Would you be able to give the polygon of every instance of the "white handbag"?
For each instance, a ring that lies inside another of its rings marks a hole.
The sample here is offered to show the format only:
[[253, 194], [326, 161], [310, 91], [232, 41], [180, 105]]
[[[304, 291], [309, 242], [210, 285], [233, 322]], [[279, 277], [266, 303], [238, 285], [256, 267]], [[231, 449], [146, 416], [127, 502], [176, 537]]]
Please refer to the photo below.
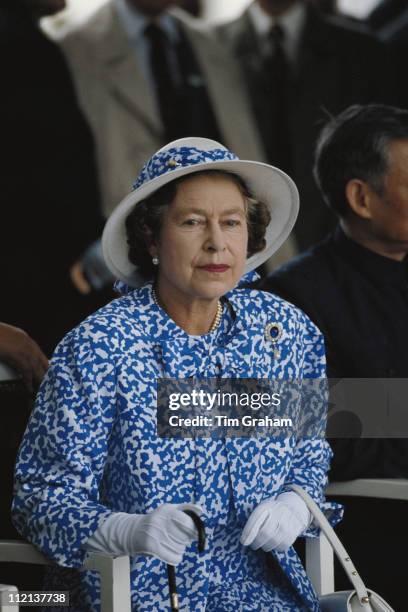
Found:
[[307, 492], [298, 485], [290, 485], [290, 488], [300, 496], [306, 504], [314, 519], [314, 523], [320, 528], [328, 540], [346, 573], [354, 589], [349, 591], [340, 591], [321, 596], [319, 600], [322, 612], [395, 612], [393, 608], [376, 593], [366, 588], [354, 565], [338, 537], [328, 521], [317, 505]]

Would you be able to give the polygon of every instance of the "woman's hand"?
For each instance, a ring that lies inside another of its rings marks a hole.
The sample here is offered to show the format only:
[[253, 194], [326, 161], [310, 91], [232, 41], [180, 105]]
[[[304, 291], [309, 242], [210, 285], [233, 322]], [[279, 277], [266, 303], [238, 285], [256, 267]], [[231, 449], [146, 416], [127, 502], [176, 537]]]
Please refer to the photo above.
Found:
[[189, 509], [201, 514], [201, 508], [192, 504], [164, 504], [149, 514], [139, 516], [138, 520], [134, 520], [129, 535], [129, 548], [133, 554], [145, 554], [154, 556], [171, 565], [176, 565], [181, 562], [186, 548], [197, 538], [197, 531], [192, 519], [182, 510]]
[[25, 384], [31, 392], [39, 385], [48, 367], [48, 360], [35, 341], [28, 336], [24, 331], [18, 328], [4, 323], [0, 323], [0, 359], [15, 369], [21, 374]]
[[278, 496], [276, 500], [267, 500], [258, 505], [251, 514], [243, 530], [240, 542], [245, 546], [249, 546], [255, 550], [260, 548], [267, 552], [272, 550], [287, 551], [293, 544], [299, 535], [309, 526], [311, 519], [310, 513], [306, 505], [300, 497], [295, 492], [288, 492]]
[[200, 515], [202, 511], [201, 507], [193, 504], [163, 504], [150, 513], [142, 515], [135, 515], [123, 513], [115, 513], [108, 518], [88, 541], [86, 545], [86, 549], [111, 554], [142, 555], [150, 555], [156, 557], [170, 565], [176, 565], [181, 562], [186, 548], [197, 538], [197, 531], [193, 521], [183, 510], [191, 510]]

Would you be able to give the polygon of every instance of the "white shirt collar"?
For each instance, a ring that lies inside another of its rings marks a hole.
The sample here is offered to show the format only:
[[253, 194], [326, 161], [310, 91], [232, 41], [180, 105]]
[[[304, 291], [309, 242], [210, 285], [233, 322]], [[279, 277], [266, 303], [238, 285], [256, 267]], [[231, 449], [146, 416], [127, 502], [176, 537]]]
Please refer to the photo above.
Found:
[[273, 25], [278, 24], [282, 27], [285, 33], [285, 47], [290, 59], [295, 62], [301, 35], [306, 18], [306, 8], [303, 2], [296, 2], [291, 8], [278, 18], [274, 18], [265, 12], [256, 0], [249, 7], [248, 13], [257, 34], [262, 40], [268, 33]]
[[[129, 39], [135, 41], [142, 36], [146, 27], [150, 22], [149, 18], [134, 7], [130, 6], [126, 0], [114, 0], [117, 12], [120, 20], [124, 28]], [[172, 17], [168, 12], [164, 12], [157, 18], [153, 21], [165, 31], [171, 40], [176, 41], [178, 40], [178, 34], [177, 27]]]

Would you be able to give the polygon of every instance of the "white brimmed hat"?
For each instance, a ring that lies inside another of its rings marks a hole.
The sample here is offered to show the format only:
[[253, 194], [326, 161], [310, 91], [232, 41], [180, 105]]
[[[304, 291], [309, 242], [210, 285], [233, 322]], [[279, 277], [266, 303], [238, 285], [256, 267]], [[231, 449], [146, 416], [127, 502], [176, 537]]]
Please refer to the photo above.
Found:
[[192, 137], [175, 140], [157, 151], [145, 165], [133, 186], [133, 190], [115, 209], [106, 223], [102, 239], [103, 252], [106, 263], [114, 276], [132, 286], [139, 286], [141, 277], [136, 274], [136, 267], [128, 260], [128, 249], [125, 220], [137, 203], [147, 198], [164, 185], [182, 176], [205, 170], [222, 170], [237, 174], [244, 180], [254, 197], [267, 205], [271, 214], [271, 219], [265, 233], [266, 245], [264, 250], [253, 255], [247, 259], [245, 273], [253, 270], [270, 258], [287, 239], [295, 223], [299, 208], [299, 198], [297, 189], [292, 179], [281, 170], [264, 163], [240, 159], [218, 142], [205, 138]]

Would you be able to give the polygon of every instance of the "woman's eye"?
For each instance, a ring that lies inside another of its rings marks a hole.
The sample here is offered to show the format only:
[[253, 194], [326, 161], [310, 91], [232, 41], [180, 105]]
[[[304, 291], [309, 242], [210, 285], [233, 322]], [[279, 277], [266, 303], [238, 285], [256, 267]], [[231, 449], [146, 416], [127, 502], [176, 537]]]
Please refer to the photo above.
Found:
[[183, 221], [182, 225], [187, 226], [193, 227], [198, 225], [200, 224], [200, 220], [196, 219], [187, 219]]

